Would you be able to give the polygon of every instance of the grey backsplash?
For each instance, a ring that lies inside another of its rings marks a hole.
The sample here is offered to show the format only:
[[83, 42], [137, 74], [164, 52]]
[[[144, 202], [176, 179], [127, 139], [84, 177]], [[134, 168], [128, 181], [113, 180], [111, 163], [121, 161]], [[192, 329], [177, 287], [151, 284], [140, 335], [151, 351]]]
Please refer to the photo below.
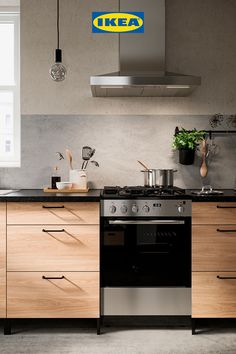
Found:
[[77, 168], [81, 166], [81, 148], [85, 145], [89, 145], [97, 149], [94, 157], [100, 164], [99, 168], [91, 165], [88, 170], [89, 186], [95, 188], [100, 188], [106, 185], [143, 185], [143, 176], [137, 163], [138, 159], [143, 161], [149, 166], [155, 168], [175, 168], [179, 171], [176, 174], [175, 185], [187, 188], [199, 188], [204, 184], [210, 184], [216, 188], [232, 188], [235, 182], [236, 172], [236, 135], [218, 136], [213, 141], [218, 145], [217, 154], [209, 157], [209, 172], [206, 178], [201, 178], [199, 172], [201, 158], [197, 157], [193, 166], [185, 166], [178, 164], [178, 153], [173, 151], [171, 147], [175, 126], [188, 128], [210, 129], [208, 116], [111, 116], [105, 115], [91, 116], [22, 116], [22, 157], [21, 168], [0, 168], [0, 188], [40, 188], [49, 184], [53, 166], [59, 163], [63, 180], [68, 180], [68, 166], [67, 161], [57, 162], [56, 151], [64, 152], [66, 147], [73, 151], [74, 165]]

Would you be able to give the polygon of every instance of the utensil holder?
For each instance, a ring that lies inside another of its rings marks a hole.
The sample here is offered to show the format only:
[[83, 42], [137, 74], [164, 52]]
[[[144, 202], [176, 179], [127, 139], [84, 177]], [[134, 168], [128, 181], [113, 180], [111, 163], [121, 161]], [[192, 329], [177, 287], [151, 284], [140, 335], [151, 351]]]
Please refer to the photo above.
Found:
[[79, 189], [87, 189], [87, 175], [85, 171], [84, 170], [74, 169], [69, 171], [69, 181], [72, 182], [72, 188]]

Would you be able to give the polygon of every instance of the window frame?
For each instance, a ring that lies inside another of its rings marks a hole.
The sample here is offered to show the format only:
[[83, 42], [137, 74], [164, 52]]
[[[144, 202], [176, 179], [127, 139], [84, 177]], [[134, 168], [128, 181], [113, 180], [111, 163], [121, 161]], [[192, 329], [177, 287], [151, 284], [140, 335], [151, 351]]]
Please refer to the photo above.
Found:
[[0, 92], [12, 92], [13, 96], [13, 133], [14, 149], [14, 153], [12, 157], [4, 157], [0, 155], [0, 167], [20, 167], [21, 165], [21, 127], [20, 102], [20, 13], [19, 8], [16, 7], [12, 8], [0, 7], [0, 23], [14, 23], [14, 84], [10, 85], [0, 85]]

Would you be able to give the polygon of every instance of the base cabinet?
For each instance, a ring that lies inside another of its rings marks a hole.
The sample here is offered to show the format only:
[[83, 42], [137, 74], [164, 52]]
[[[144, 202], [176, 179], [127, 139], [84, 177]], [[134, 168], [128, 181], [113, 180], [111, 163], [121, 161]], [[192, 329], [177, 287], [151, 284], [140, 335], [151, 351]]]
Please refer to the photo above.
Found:
[[97, 318], [97, 334], [100, 334], [100, 298], [99, 247], [99, 202], [48, 203], [8, 202], [0, 204], [0, 317], [5, 319], [4, 334], [11, 334], [11, 323], [13, 319], [22, 318]]
[[6, 316], [6, 203], [0, 203], [0, 318], [5, 318]]
[[192, 225], [192, 307], [193, 333], [195, 333], [196, 318], [236, 318], [236, 203], [209, 203], [201, 202], [199, 203], [193, 203]]

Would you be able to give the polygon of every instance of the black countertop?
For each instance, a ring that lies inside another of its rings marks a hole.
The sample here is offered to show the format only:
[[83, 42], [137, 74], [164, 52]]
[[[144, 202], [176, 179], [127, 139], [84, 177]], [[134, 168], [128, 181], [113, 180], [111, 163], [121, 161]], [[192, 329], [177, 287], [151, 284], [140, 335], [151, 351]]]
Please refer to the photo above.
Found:
[[[186, 189], [186, 194], [191, 196], [192, 201], [195, 202], [236, 202], [236, 191], [235, 191], [232, 189], [218, 189], [223, 192], [223, 194], [215, 195], [201, 195], [193, 194], [192, 192], [193, 190], [187, 190]], [[193, 191], [200, 191], [200, 189], [199, 190], [195, 190]]]
[[13, 192], [9, 194], [5, 195], [0, 195], [0, 201], [15, 202], [100, 202], [100, 194], [101, 190], [99, 189], [90, 190], [89, 192], [85, 193], [73, 193], [69, 194], [61, 193], [46, 193], [42, 191], [44, 190], [38, 189], [21, 189], [21, 190]]
[[[0, 202], [6, 201], [11, 202], [99, 202], [101, 190], [99, 189], [90, 190], [88, 193], [75, 193], [71, 194], [55, 193], [46, 193], [39, 189], [22, 189], [6, 195], [0, 195]], [[222, 189], [223, 194], [219, 195], [198, 195], [190, 193], [193, 190], [186, 190], [186, 196], [194, 202], [236, 202], [236, 192], [232, 189]]]

